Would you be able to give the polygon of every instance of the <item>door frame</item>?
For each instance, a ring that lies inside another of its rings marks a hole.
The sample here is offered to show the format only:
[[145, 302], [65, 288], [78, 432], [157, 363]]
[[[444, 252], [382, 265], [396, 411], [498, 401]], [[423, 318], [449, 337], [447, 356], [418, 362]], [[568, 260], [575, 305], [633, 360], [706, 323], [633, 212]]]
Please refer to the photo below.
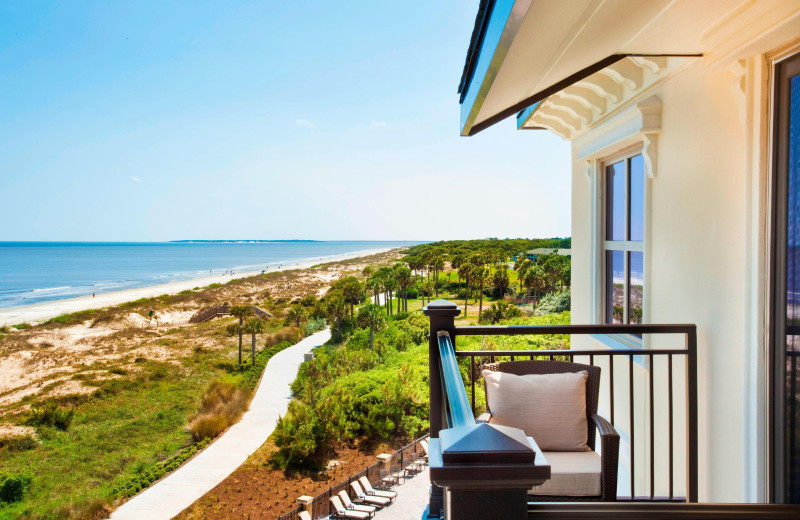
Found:
[[770, 195], [771, 209], [770, 230], [769, 311], [768, 368], [769, 422], [768, 477], [768, 493], [770, 502], [782, 503], [786, 501], [785, 461], [787, 453], [784, 438], [785, 431], [784, 408], [786, 401], [785, 385], [786, 381], [785, 341], [786, 335], [786, 274], [788, 193], [783, 188], [788, 181], [788, 164], [783, 159], [788, 152], [789, 92], [786, 86], [788, 79], [800, 73], [800, 51], [775, 63], [773, 78], [771, 184]]

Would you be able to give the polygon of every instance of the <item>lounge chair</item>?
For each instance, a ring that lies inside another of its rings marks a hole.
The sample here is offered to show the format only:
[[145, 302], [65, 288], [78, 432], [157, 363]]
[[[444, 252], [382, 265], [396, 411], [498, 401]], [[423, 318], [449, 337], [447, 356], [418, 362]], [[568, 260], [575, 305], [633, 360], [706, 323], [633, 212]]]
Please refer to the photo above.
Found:
[[330, 501], [333, 506], [334, 511], [331, 516], [337, 519], [342, 519], [365, 520], [370, 518], [372, 514], [360, 511], [349, 510], [344, 506], [338, 496], [331, 496]]
[[424, 452], [424, 453], [421, 458], [426, 464], [428, 460], [428, 450], [429, 450], [427, 441], [426, 440], [422, 440], [419, 444], [422, 448]]
[[412, 476], [418, 473], [420, 470], [419, 466], [417, 465], [417, 461], [418, 457], [416, 453], [410, 453], [411, 460], [404, 466], [405, 473], [408, 477], [408, 475]]
[[305, 511], [302, 511], [298, 513], [299, 520], [312, 520], [312, 518], [309, 512]]
[[399, 480], [394, 474], [382, 469], [379, 473], [381, 487], [385, 490], [389, 489], [393, 486], [399, 484]]
[[358, 479], [363, 489], [367, 495], [372, 495], [387, 498], [391, 501], [395, 499], [398, 493], [393, 491], [388, 491], [378, 490], [374, 489], [369, 481], [366, 476], [363, 476]]
[[367, 505], [359, 504], [355, 504], [350, 498], [346, 491], [343, 490], [338, 493], [339, 498], [346, 509], [358, 511], [365, 512], [373, 516], [378, 507]]
[[[560, 361], [514, 361], [486, 364], [483, 371], [487, 400], [487, 412], [479, 417], [478, 421], [501, 424], [520, 428], [537, 441], [552, 469], [550, 480], [528, 491], [532, 501], [616, 501], [619, 447], [619, 435], [610, 423], [597, 414], [601, 368], [596, 366]], [[554, 396], [551, 401], [538, 401], [534, 410], [531, 400], [538, 393]], [[596, 431], [600, 433], [601, 455], [595, 452]], [[558, 418], [559, 423], [547, 422], [550, 415]], [[528, 431], [542, 426], [546, 426], [539, 431]], [[504, 381], [504, 374], [510, 374]]]
[[350, 482], [353, 490], [357, 497], [357, 501], [381, 507], [384, 507], [390, 504], [391, 500], [387, 498], [371, 495], [367, 495], [363, 490], [360, 485], [358, 481]]

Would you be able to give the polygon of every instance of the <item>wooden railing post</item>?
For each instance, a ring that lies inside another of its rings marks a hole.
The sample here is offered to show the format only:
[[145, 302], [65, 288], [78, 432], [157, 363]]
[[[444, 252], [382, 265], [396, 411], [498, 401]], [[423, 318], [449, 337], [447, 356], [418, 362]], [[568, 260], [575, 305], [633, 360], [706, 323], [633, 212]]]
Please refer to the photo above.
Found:
[[[455, 326], [454, 320], [461, 312], [457, 304], [444, 300], [437, 300], [430, 303], [423, 309], [423, 313], [430, 318], [429, 353], [429, 386], [430, 408], [430, 438], [439, 438], [439, 431], [446, 427], [440, 371], [440, 360], [437, 333], [441, 331], [447, 331], [454, 340]], [[427, 511], [427, 518], [440, 518], [443, 507], [443, 491], [441, 487], [431, 484], [429, 504]]]
[[444, 516], [449, 520], [492, 520], [496, 518], [511, 520], [524, 520], [527, 516], [527, 492], [533, 486], [541, 484], [551, 477], [551, 468], [533, 440], [520, 429], [492, 424], [476, 423], [470, 406], [456, 358], [453, 344], [448, 331], [438, 331], [437, 338], [442, 372], [441, 376], [448, 428], [440, 431], [438, 437], [429, 440], [429, 469], [431, 482], [445, 489]]

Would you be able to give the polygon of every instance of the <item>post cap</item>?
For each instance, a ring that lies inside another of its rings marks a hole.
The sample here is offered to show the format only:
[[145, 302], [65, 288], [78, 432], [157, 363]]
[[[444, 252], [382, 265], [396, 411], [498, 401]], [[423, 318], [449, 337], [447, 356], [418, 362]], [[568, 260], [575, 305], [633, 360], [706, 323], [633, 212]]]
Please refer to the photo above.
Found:
[[439, 299], [430, 303], [423, 308], [423, 313], [427, 316], [455, 316], [459, 315], [461, 311], [458, 305], [452, 302], [443, 299]]
[[386, 463], [392, 460], [392, 455], [387, 453], [382, 453], [378, 455], [377, 454], [376, 458], [383, 463]]
[[297, 502], [302, 505], [308, 505], [312, 503], [313, 499], [313, 497], [305, 495], [304, 495], [297, 498]]
[[443, 463], [466, 463], [533, 463], [535, 456], [535, 452], [523, 431], [517, 428], [493, 424], [481, 423], [479, 424], [442, 430], [440, 436]]

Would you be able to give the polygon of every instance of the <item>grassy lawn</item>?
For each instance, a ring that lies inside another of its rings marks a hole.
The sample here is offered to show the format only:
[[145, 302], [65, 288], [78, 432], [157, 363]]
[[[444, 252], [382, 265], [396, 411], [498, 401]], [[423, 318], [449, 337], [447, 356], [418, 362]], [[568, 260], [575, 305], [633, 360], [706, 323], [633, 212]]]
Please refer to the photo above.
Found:
[[147, 362], [121, 377], [100, 382], [95, 394], [84, 397], [73, 396], [63, 399], [62, 405], [74, 404], [75, 417], [68, 431], [62, 431], [50, 426], [36, 427], [42, 445], [32, 450], [0, 453], [3, 471], [9, 473], [25, 472], [33, 476], [33, 484], [23, 501], [0, 507], [0, 519], [92, 517], [92, 510], [102, 511], [104, 505], [113, 502], [112, 489], [147, 470], [157, 462], [165, 459], [191, 442], [185, 427], [188, 419], [197, 409], [199, 398], [206, 384], [214, 378], [234, 380], [240, 376], [231, 372], [230, 353], [216, 351], [198, 353], [194, 357], [183, 360], [182, 367], [173, 363]]

